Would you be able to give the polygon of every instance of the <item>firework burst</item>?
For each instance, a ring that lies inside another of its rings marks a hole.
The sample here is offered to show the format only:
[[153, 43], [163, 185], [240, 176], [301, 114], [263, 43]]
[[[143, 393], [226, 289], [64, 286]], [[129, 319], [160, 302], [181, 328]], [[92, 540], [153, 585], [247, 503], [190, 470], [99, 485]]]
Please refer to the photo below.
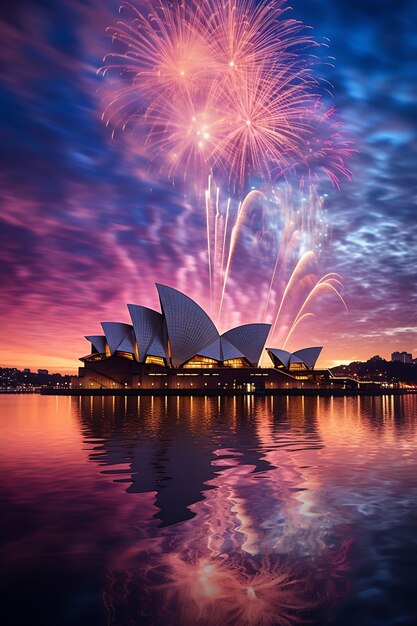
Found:
[[[106, 102], [103, 117], [110, 128], [131, 128], [152, 163], [170, 179], [186, 181], [197, 191], [197, 205], [205, 197], [206, 230], [211, 309], [220, 319], [236, 248], [245, 233], [244, 226], [251, 214], [253, 201], [265, 196], [256, 190], [246, 194], [251, 177], [262, 180], [270, 195], [274, 182], [283, 178], [298, 179], [296, 186], [288, 187], [293, 198], [288, 201], [283, 227], [276, 246], [263, 317], [273, 322], [273, 330], [286, 329], [285, 343], [299, 324], [313, 315], [307, 308], [321, 295], [330, 293], [341, 298], [339, 277], [331, 274], [319, 278], [313, 271], [303, 274], [307, 253], [321, 252], [316, 233], [322, 234], [321, 200], [315, 187], [324, 175], [337, 188], [341, 177], [351, 177], [345, 161], [353, 151], [352, 144], [344, 137], [342, 128], [333, 108], [325, 110], [318, 92], [320, 86], [313, 73], [314, 59], [312, 52], [316, 44], [302, 23], [289, 18], [285, 0], [186, 0], [179, 2], [168, 0], [139, 0], [122, 4], [121, 18], [110, 31], [115, 48], [104, 60], [103, 74], [118, 81]], [[288, 295], [302, 286], [305, 290], [305, 297], [289, 323], [283, 321]], [[224, 191], [243, 199], [240, 203], [229, 198], [222, 206], [219, 188], [214, 199], [209, 189], [203, 194], [206, 177], [221, 184]], [[259, 245], [274, 238], [274, 232], [262, 232], [253, 237], [253, 249], [259, 254]], [[298, 185], [309, 200], [300, 199]], [[278, 204], [282, 208], [285, 204], [281, 194]]]
[[343, 131], [343, 124], [336, 114], [335, 108], [325, 109], [319, 99], [309, 114], [309, 119], [304, 121], [309, 133], [300, 162], [294, 161], [293, 170], [300, 181], [300, 187], [317, 185], [323, 177], [329, 179], [334, 187], [339, 188], [340, 177], [351, 178], [351, 172], [346, 165], [346, 159], [350, 157], [354, 151], [353, 142], [346, 138]]
[[118, 79], [118, 87], [107, 101], [103, 117], [112, 128], [131, 126], [143, 136], [153, 160], [166, 163], [169, 177], [189, 175], [205, 177], [211, 172], [225, 181], [234, 189], [242, 189], [250, 175], [255, 173], [268, 181], [302, 159], [303, 141], [310, 131], [306, 121], [314, 99], [316, 83], [311, 72], [311, 55], [300, 53], [314, 44], [301, 23], [287, 18], [283, 2], [256, 2], [252, 0], [209, 0], [202, 4], [193, 0], [180, 4], [160, 0], [156, 2], [147, 1], [136, 5], [125, 3], [122, 8], [123, 17], [110, 32], [117, 49], [107, 56], [102, 72]]

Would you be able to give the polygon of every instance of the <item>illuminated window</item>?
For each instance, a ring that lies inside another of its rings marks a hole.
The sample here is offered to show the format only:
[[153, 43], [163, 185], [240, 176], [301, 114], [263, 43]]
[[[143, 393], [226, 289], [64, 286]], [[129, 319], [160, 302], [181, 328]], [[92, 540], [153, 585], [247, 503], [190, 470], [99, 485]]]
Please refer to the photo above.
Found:
[[165, 367], [165, 361], [162, 357], [154, 356], [147, 356], [145, 362], [147, 364], [153, 364]]
[[234, 358], [236, 359], [231, 359], [227, 360], [223, 363], [225, 367], [238, 368], [246, 367], [248, 366], [246, 361], [242, 358]]
[[291, 363], [289, 367], [290, 370], [306, 370], [307, 368], [305, 364], [303, 363]]
[[213, 368], [218, 366], [218, 362], [216, 360], [206, 357], [197, 355], [184, 364], [183, 368]]
[[129, 360], [133, 360], [134, 359], [133, 354], [127, 352], [121, 351], [117, 351], [116, 354], [118, 356]]

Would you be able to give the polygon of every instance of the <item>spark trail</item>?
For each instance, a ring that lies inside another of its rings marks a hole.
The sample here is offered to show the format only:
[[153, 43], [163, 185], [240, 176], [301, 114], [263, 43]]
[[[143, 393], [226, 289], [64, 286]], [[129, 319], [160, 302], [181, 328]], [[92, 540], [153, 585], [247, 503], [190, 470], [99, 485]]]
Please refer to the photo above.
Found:
[[[340, 177], [351, 178], [345, 161], [354, 151], [333, 106], [327, 109], [321, 94], [321, 81], [315, 76], [317, 44], [304, 24], [291, 18], [285, 0], [189, 0], [179, 3], [168, 0], [138, 0], [124, 2], [120, 9], [121, 18], [108, 31], [112, 36], [113, 47], [100, 71], [110, 86], [104, 100], [103, 121], [113, 130], [131, 131], [144, 148], [154, 174], [168, 178], [181, 187], [199, 209], [205, 208], [208, 271], [211, 313], [221, 323], [231, 284], [236, 282], [238, 248], [244, 246], [255, 205], [260, 206], [262, 228], [250, 237], [252, 249], [244, 248], [248, 258], [260, 258], [261, 249], [268, 248], [267, 284], [259, 315], [273, 324], [272, 338], [286, 343], [299, 324], [313, 315], [308, 309], [320, 295], [331, 294], [341, 299], [339, 281], [330, 274], [319, 278], [310, 267], [305, 275], [303, 268], [319, 255], [327, 234], [318, 186], [324, 178], [338, 189]], [[292, 322], [286, 310], [289, 300], [293, 303]], [[248, 191], [254, 177], [262, 183]], [[304, 299], [298, 303], [299, 292], [304, 293]]]
[[[328, 236], [328, 229], [322, 199], [313, 187], [308, 195], [287, 185], [276, 189], [252, 190], [241, 203], [233, 205], [230, 197], [224, 198], [213, 180], [209, 178], [206, 194], [206, 215], [209, 269], [209, 279], [211, 287], [211, 314], [221, 323], [225, 298], [238, 271], [235, 267], [240, 257], [238, 249], [248, 241], [256, 240], [259, 248], [265, 247], [263, 237], [268, 241], [273, 231], [274, 237], [270, 245], [269, 265], [265, 265], [265, 272], [270, 274], [267, 290], [260, 290], [260, 303], [263, 313], [263, 321], [273, 323], [270, 340], [275, 338], [285, 345], [300, 322], [314, 315], [308, 309], [320, 295], [332, 294], [345, 305], [340, 293], [342, 286], [339, 275], [331, 273], [320, 277], [316, 275], [317, 256]], [[262, 214], [260, 233], [253, 232], [254, 212]], [[251, 243], [253, 255], [255, 245]]]

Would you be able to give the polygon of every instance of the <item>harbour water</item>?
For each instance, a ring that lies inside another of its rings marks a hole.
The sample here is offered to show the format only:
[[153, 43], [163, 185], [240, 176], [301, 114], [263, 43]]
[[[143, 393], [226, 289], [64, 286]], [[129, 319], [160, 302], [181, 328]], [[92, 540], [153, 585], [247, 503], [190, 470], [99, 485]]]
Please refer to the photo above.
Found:
[[417, 396], [347, 397], [96, 397], [10, 396], [0, 396], [0, 544], [2, 600], [2, 623], [8, 626], [133, 626], [137, 625], [200, 626], [289, 626], [301, 624], [339, 626], [368, 626], [415, 625], [417, 621], [417, 596], [415, 589], [417, 555]]

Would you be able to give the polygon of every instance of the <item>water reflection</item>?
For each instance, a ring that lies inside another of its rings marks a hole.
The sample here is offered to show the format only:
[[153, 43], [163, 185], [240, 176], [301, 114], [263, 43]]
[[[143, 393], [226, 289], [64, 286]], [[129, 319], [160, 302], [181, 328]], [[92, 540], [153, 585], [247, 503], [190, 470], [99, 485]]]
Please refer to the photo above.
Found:
[[[344, 402], [336, 419], [333, 399], [301, 398], [95, 398], [80, 398], [80, 412], [85, 440], [90, 447], [90, 458], [105, 468], [100, 471], [113, 475], [113, 480], [127, 482], [127, 493], [153, 492], [155, 497], [153, 520], [138, 520], [141, 530], [141, 541], [120, 560], [123, 569], [112, 570], [105, 596], [111, 623], [120, 625], [126, 619], [155, 624], [257, 624], [286, 626], [306, 622], [319, 624], [330, 616], [349, 589], [350, 554], [354, 539], [342, 492], [340, 506], [332, 502], [335, 481], [328, 475], [343, 476], [341, 457], [331, 469], [323, 460], [325, 447], [330, 446], [332, 456], [342, 453], [342, 458], [353, 445], [358, 453], [372, 433], [377, 433], [391, 408], [391, 404], [382, 410], [371, 403], [364, 416], [359, 402], [354, 410]], [[396, 430], [406, 427], [405, 418], [396, 422]]]
[[414, 626], [417, 622], [415, 595], [417, 500], [417, 397], [347, 398], [205, 398], [39, 397], [0, 397], [2, 453], [0, 457], [0, 522], [4, 624], [43, 626], [241, 625], [388, 626], [395, 624]]

